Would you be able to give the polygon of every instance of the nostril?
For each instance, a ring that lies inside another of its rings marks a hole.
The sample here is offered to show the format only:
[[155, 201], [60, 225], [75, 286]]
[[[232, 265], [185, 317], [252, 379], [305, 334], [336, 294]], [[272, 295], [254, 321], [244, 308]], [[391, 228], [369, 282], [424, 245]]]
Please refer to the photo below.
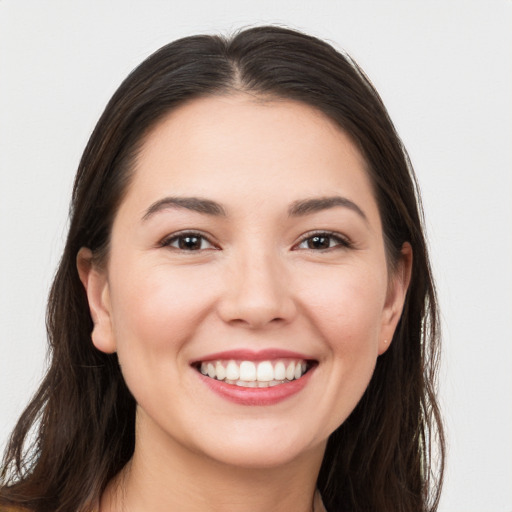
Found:
[[276, 326], [288, 323], [295, 315], [297, 309], [291, 292], [282, 280], [282, 276], [274, 275], [269, 275], [269, 272], [257, 272], [254, 268], [262, 265], [249, 266], [247, 261], [244, 267], [248, 271], [243, 275], [239, 275], [237, 279], [232, 279], [218, 302], [218, 313], [222, 320], [232, 325], [243, 326], [254, 329], [261, 328], [269, 325]]
[[246, 311], [244, 315], [239, 315], [236, 317], [228, 319], [223, 319], [233, 326], [244, 327], [250, 329], [259, 329], [272, 326], [276, 327], [287, 324], [290, 320], [282, 316], [272, 316], [267, 314], [263, 311]]

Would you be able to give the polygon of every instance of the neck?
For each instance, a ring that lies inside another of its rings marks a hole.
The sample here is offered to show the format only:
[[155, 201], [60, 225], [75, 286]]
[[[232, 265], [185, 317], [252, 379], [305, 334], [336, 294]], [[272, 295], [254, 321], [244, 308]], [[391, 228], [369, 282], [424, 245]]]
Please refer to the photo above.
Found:
[[226, 464], [192, 451], [165, 435], [142, 436], [139, 427], [135, 451], [131, 461], [107, 487], [101, 501], [100, 512], [166, 512], [170, 510], [212, 512], [261, 512], [271, 510], [275, 512], [311, 512], [319, 469], [322, 461], [325, 445], [316, 447], [292, 460], [277, 466], [261, 468], [243, 467]]

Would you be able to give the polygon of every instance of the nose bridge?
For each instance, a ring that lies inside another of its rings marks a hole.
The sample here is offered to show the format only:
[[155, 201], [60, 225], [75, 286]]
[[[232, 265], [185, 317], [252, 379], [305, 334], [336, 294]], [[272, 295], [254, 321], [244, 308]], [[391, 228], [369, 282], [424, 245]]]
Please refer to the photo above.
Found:
[[243, 250], [237, 251], [230, 263], [231, 269], [230, 278], [226, 284], [226, 291], [222, 301], [221, 313], [225, 321], [240, 323], [252, 328], [262, 327], [270, 323], [282, 323], [290, 320], [295, 311], [294, 303], [290, 288], [287, 282], [285, 266], [281, 256], [277, 250], [253, 244], [246, 246]]

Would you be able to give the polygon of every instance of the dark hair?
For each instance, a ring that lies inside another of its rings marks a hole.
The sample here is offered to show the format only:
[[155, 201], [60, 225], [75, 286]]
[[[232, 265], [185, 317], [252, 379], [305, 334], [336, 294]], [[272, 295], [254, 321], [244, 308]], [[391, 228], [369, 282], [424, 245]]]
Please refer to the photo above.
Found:
[[[106, 257], [113, 218], [133, 175], [135, 157], [148, 131], [172, 109], [195, 98], [243, 90], [263, 97], [292, 99], [311, 105], [333, 119], [352, 139], [364, 155], [381, 215], [388, 261], [392, 268], [405, 241], [411, 244], [414, 256], [411, 281], [402, 315], [389, 350], [379, 357], [369, 387], [350, 417], [330, 436], [317, 483], [329, 511], [419, 512], [436, 510], [439, 497], [444, 459], [443, 431], [435, 393], [439, 345], [436, 298], [422, 226], [421, 206], [415, 178], [406, 152], [377, 92], [353, 60], [319, 39], [288, 29], [271, 27], [245, 29], [229, 39], [218, 36], [195, 36], [178, 40], [159, 49], [130, 74], [110, 100], [91, 137], [80, 162], [73, 191], [69, 235], [50, 295], [47, 316], [51, 363], [42, 385], [21, 417], [11, 437], [1, 473], [0, 503], [24, 506], [38, 512], [89, 511], [109, 481], [129, 461], [134, 449], [135, 402], [123, 380], [116, 355], [97, 352], [90, 340], [92, 325], [87, 299], [76, 269], [76, 256], [81, 247], [89, 247], [99, 262]], [[439, 448], [437, 461], [431, 450], [436, 441]]]

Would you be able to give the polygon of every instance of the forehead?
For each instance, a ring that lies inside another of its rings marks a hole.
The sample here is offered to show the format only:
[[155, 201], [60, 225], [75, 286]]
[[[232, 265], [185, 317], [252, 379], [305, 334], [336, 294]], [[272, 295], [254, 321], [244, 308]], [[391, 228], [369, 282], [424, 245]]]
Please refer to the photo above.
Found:
[[137, 159], [134, 177], [127, 196], [135, 194], [139, 199], [154, 200], [156, 195], [200, 195], [222, 202], [240, 202], [259, 198], [260, 202], [274, 198], [283, 202], [290, 202], [305, 195], [316, 196], [338, 194], [357, 196], [359, 201], [375, 203], [364, 160], [356, 146], [337, 124], [317, 109], [299, 102], [287, 100], [263, 100], [247, 94], [237, 94], [196, 99], [174, 110], [152, 129], [145, 139]]

